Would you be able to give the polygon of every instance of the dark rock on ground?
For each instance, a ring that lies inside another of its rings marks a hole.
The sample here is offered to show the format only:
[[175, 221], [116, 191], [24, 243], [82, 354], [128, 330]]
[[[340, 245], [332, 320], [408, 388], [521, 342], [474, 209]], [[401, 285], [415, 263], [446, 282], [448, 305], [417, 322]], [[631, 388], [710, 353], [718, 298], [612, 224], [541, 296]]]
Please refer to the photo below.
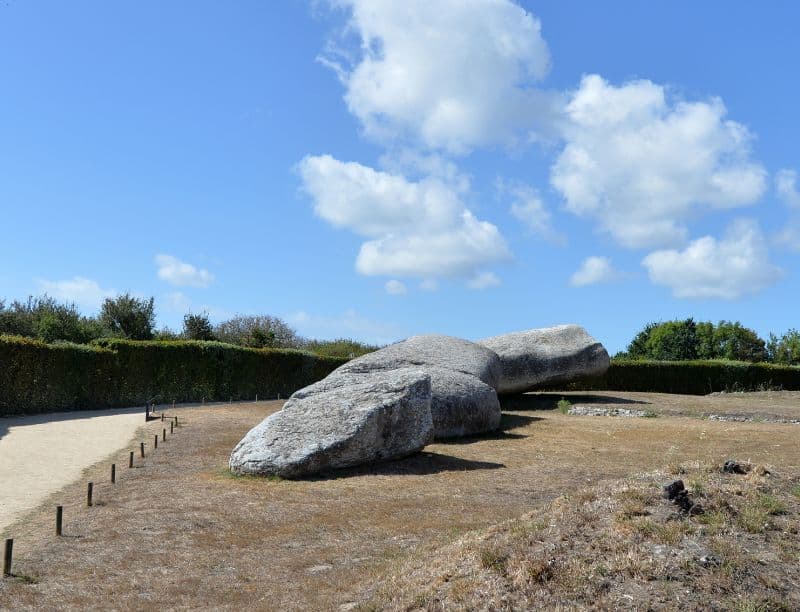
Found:
[[748, 471], [747, 467], [739, 463], [734, 460], [726, 460], [722, 468], [722, 473], [735, 474], [747, 474], [749, 470]]

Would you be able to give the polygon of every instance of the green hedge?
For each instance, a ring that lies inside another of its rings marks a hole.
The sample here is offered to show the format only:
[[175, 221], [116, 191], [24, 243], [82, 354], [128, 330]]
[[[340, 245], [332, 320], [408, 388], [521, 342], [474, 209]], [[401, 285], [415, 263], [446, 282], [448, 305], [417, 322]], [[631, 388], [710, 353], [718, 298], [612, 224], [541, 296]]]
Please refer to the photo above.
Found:
[[701, 395], [721, 391], [752, 391], [772, 389], [800, 390], [800, 367], [783, 366], [766, 363], [753, 363], [718, 360], [704, 361], [648, 361], [614, 360], [604, 376], [580, 381], [569, 386], [572, 390], [601, 390], [654, 392]]
[[102, 340], [92, 346], [69, 344], [52, 345], [21, 337], [0, 336], [0, 414], [9, 415], [96, 408], [143, 405], [148, 399], [156, 397], [158, 402], [221, 401], [241, 399], [286, 397], [296, 390], [324, 377], [347, 360], [286, 349], [250, 349], [222, 343], [193, 341], [143, 342], [120, 340]]

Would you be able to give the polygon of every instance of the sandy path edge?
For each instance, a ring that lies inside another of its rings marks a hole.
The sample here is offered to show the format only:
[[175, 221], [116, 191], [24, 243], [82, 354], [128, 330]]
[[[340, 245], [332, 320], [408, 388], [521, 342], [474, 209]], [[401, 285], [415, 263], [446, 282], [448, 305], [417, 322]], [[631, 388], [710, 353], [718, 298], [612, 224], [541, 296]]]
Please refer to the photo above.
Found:
[[117, 468], [121, 469], [120, 457], [137, 446], [140, 439], [147, 440], [153, 435], [147, 430], [142, 407], [98, 411], [77, 411], [20, 417], [0, 418], [0, 537], [14, 537], [11, 531], [24, 531], [24, 519], [47, 503], [60, 503], [56, 498], [63, 489], [81, 478], [87, 470], [102, 462], [112, 463], [116, 458]]

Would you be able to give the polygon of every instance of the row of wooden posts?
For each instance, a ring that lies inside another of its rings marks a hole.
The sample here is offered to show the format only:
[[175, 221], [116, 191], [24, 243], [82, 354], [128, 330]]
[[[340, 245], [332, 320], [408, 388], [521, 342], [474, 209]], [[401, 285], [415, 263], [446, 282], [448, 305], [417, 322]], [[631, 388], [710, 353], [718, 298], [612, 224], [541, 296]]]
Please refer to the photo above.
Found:
[[[5, 547], [3, 565], [3, 578], [12, 577], [13, 538], [10, 538], [5, 540]], [[62, 536], [63, 524], [63, 506], [59, 504], [56, 508], [56, 517], [55, 526], [56, 536]], [[93, 492], [94, 486], [93, 482], [88, 482], [87, 487], [87, 495], [86, 502], [88, 507], [93, 507]], [[116, 464], [111, 464], [110, 480], [112, 484], [116, 484]], [[175, 426], [178, 425], [178, 417], [174, 416], [170, 418], [170, 434], [173, 434]], [[134, 451], [130, 451], [129, 458], [128, 467], [133, 469], [134, 463]], [[140, 457], [145, 459], [145, 442], [140, 442]], [[158, 443], [159, 437], [157, 433], [154, 437], [154, 450], [158, 448]], [[167, 433], [166, 428], [162, 428], [162, 441], [166, 441]], [[165, 421], [165, 416], [162, 412], [160, 420]]]

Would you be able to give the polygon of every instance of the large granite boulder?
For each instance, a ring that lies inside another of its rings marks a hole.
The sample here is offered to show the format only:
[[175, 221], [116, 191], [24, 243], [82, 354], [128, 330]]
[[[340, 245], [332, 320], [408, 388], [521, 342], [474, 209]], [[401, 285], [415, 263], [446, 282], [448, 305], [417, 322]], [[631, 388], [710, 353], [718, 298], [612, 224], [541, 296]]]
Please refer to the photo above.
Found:
[[474, 376], [493, 388], [498, 384], [502, 368], [499, 358], [493, 351], [473, 342], [450, 336], [430, 334], [414, 336], [352, 360], [334, 370], [333, 374], [345, 372], [350, 373], [359, 373], [390, 370], [409, 367], [415, 367], [436, 366]]
[[500, 426], [501, 408], [495, 389], [486, 384], [474, 376], [453, 370], [432, 366], [425, 369], [431, 376], [431, 412], [435, 438], [463, 437], [496, 430]]
[[500, 359], [493, 351], [469, 341], [444, 335], [421, 335], [412, 337], [350, 361], [333, 371], [328, 378], [333, 380], [342, 375], [348, 376], [407, 367], [419, 368], [430, 374], [432, 391], [431, 408], [435, 438], [443, 438], [471, 435], [496, 430], [500, 423], [501, 411], [495, 388], [500, 379], [501, 369]]
[[601, 375], [608, 369], [610, 362], [606, 349], [578, 325], [561, 325], [556, 327], [536, 329], [506, 334], [480, 340], [479, 344], [492, 350], [499, 356], [502, 370], [499, 384], [495, 388], [499, 394], [521, 393], [547, 384], [564, 383], [586, 376]]
[[433, 440], [433, 426], [431, 414], [431, 383], [429, 374], [420, 370], [402, 368], [396, 370], [330, 377], [296, 392], [280, 410], [249, 431], [233, 450], [230, 459], [230, 469], [237, 474], [275, 475], [287, 478], [303, 477], [323, 471], [400, 458], [418, 451]]

